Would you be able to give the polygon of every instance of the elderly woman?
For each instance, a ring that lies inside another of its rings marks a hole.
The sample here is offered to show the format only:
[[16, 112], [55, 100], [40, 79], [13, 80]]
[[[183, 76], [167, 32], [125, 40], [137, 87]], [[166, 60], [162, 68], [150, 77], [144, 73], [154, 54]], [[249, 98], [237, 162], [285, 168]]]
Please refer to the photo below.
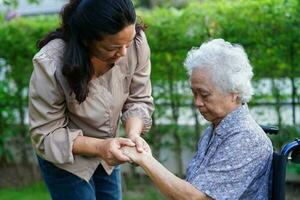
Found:
[[156, 159], [152, 157], [150, 152], [137, 152], [135, 148], [129, 147], [124, 147], [123, 152], [134, 162], [142, 167], [164, 195], [169, 199], [187, 200], [200, 199], [245, 199], [254, 200], [268, 199], [269, 182], [272, 159], [272, 145], [269, 139], [264, 132], [251, 116], [246, 104], [250, 100], [252, 93], [251, 79], [253, 75], [252, 68], [246, 54], [241, 46], [237, 45], [233, 45], [221, 39], [216, 39], [200, 45], [200, 48], [193, 49], [189, 52], [185, 62], [186, 67], [190, 76], [191, 88], [193, 92], [195, 104], [198, 109], [204, 118], [211, 123], [204, 132], [198, 144], [198, 149], [196, 154], [188, 165], [186, 180], [182, 180], [174, 175], [161, 165]]

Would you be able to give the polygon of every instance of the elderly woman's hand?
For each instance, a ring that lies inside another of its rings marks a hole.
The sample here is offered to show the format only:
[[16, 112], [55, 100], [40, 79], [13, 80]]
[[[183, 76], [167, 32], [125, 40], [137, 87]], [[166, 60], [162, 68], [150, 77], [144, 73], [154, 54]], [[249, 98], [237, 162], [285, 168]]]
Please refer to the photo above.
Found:
[[145, 158], [149, 157], [150, 155], [152, 158], [152, 154], [150, 149], [149, 147], [149, 151], [146, 151], [138, 152], [136, 148], [134, 147], [125, 146], [121, 148], [122, 153], [131, 159], [131, 161], [139, 165], [141, 165], [141, 164]]

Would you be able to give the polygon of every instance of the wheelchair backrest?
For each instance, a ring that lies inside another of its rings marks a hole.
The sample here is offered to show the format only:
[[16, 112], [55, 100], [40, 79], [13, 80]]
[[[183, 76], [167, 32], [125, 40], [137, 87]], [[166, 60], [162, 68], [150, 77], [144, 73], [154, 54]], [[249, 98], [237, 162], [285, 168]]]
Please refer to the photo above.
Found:
[[[272, 169], [272, 183], [271, 200], [284, 200], [285, 198], [285, 189], [286, 169], [288, 161], [294, 162], [295, 163], [300, 164], [300, 140], [298, 139], [294, 139], [296, 140], [287, 144], [282, 148], [280, 152], [274, 152], [273, 154]], [[277, 127], [273, 126], [261, 126], [264, 131], [268, 134], [277, 134], [279, 130], [278, 129]]]

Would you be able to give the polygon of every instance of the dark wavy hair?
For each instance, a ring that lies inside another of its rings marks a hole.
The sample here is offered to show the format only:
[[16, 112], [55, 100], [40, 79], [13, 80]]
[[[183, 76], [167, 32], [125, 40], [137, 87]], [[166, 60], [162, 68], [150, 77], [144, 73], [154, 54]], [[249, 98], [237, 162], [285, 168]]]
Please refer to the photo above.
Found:
[[[112, 35], [118, 33], [127, 26], [136, 23], [136, 15], [134, 7], [131, 0], [71, 0], [63, 7], [61, 14], [61, 25], [55, 31], [51, 32], [44, 38], [39, 41], [37, 45], [40, 50], [45, 45], [50, 41], [58, 38], [63, 39], [66, 43], [63, 62], [62, 72], [68, 82], [71, 89], [75, 94], [77, 100], [80, 104], [86, 99], [88, 92], [88, 84], [91, 79], [94, 72], [90, 59], [89, 50], [87, 45], [96, 40], [101, 40], [107, 35]], [[143, 27], [142, 25], [136, 24], [137, 35]]]

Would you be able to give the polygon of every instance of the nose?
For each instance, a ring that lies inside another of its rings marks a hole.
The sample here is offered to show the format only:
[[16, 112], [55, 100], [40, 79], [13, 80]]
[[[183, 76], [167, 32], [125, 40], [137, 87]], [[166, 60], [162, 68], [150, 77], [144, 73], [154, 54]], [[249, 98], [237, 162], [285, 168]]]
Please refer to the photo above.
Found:
[[119, 49], [119, 50], [117, 54], [119, 57], [125, 56], [127, 52], [127, 49], [125, 45], [123, 46]]
[[204, 105], [202, 98], [201, 99], [200, 95], [194, 95], [194, 102], [197, 107], [201, 106], [205, 106]]

